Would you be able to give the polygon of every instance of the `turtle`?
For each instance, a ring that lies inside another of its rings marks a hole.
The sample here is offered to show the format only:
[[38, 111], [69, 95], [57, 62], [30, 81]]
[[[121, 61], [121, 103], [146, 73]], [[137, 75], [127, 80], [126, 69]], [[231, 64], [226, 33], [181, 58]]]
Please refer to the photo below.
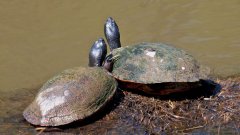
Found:
[[111, 51], [105, 59], [104, 63], [104, 67], [111, 73], [113, 77], [117, 79], [120, 88], [127, 89], [131, 89], [137, 91], [141, 91], [147, 94], [158, 95], [167, 95], [173, 93], [182, 92], [202, 86], [202, 81], [207, 78], [210, 71], [208, 67], [201, 65], [194, 57], [183, 50], [175, 47], [169, 44], [163, 43], [152, 43], [144, 42], [129, 46], [121, 47], [119, 27], [113, 18], [109, 17], [106, 22], [104, 26], [104, 33]]
[[108, 71], [102, 68], [102, 63], [106, 55], [107, 51], [106, 45], [101, 38], [95, 42], [92, 47], [89, 54], [89, 67], [76, 67], [69, 69], [63, 71], [52, 78], [45, 83], [40, 89], [36, 97], [32, 103], [24, 110], [23, 115], [26, 120], [30, 123], [34, 125], [45, 126], [56, 126], [65, 125], [78, 120], [83, 120], [88, 117], [90, 117], [106, 106], [107, 103], [112, 99], [116, 92], [117, 86], [117, 82], [113, 77], [109, 75]]

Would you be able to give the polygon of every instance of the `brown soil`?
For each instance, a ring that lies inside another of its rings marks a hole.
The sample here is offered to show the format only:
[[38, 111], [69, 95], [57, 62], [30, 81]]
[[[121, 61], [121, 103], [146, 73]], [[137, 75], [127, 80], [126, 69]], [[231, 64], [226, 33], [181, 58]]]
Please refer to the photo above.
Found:
[[[205, 86], [191, 92], [165, 96], [153, 97], [139, 93], [119, 90], [112, 102], [110, 102], [108, 106], [106, 106], [104, 111], [98, 113], [92, 117], [80, 122], [75, 122], [66, 126], [55, 128], [43, 128], [33, 127], [24, 120], [23, 119], [20, 111], [14, 116], [19, 118], [14, 120], [13, 121], [12, 117], [4, 118], [0, 123], [2, 125], [0, 133], [5, 133], [12, 128], [19, 133], [28, 134], [32, 133], [51, 134], [120, 134], [167, 134], [190, 133], [203, 133], [224, 134], [228, 133], [233, 134], [240, 134], [240, 77], [233, 77], [235, 78], [222, 79], [218, 79], [214, 82], [208, 81]], [[52, 131], [50, 132], [42, 132], [44, 131]], [[34, 128], [38, 131], [33, 131]]]

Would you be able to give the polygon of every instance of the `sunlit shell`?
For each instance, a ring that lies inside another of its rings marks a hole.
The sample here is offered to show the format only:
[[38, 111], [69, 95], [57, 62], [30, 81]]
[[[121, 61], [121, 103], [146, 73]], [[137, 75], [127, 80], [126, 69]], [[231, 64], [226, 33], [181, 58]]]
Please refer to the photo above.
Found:
[[92, 115], [104, 106], [113, 96], [116, 91], [117, 83], [114, 78], [109, 75], [104, 69], [96, 67], [88, 68], [79, 67], [77, 68], [69, 69], [64, 71], [51, 79], [46, 83], [43, 86], [40, 90], [35, 99], [25, 110], [23, 113], [23, 115], [27, 121], [34, 125], [49, 126], [55, 126], [67, 124], [77, 120], [80, 120]]
[[114, 61], [113, 69], [112, 73], [114, 77], [119, 78], [117, 79], [132, 82], [150, 84], [156, 83], [173, 82], [195, 82], [206, 77], [209, 72], [207, 68], [205, 69], [190, 55], [184, 51], [180, 49], [161, 43], [142, 43], [136, 45], [124, 47], [117, 49], [113, 50], [112, 54], [117, 58]]

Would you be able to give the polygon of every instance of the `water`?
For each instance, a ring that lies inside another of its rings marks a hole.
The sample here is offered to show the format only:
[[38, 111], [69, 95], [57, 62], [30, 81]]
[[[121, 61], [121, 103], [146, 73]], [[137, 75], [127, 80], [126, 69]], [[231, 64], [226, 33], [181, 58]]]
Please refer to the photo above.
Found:
[[[145, 41], [146, 42], [163, 42], [172, 44], [187, 51], [195, 57], [202, 63], [208, 66], [212, 69], [214, 75], [223, 77], [240, 74], [240, 0], [234, 0], [229, 1], [223, 0], [213, 1], [203, 0], [199, 1], [183, 0], [149, 0], [115, 1], [107, 0], [100, 2], [96, 0], [90, 1], [61, 1], [57, 0], [45, 1], [13, 0], [11, 1], [0, 1], [0, 85], [1, 116], [6, 116], [8, 111], [12, 111], [11, 107], [5, 108], [2, 103], [6, 101], [11, 102], [8, 96], [18, 92], [21, 93], [21, 89], [34, 89], [39, 87], [50, 77], [64, 69], [76, 66], [87, 66], [88, 56], [88, 51], [93, 42], [99, 37], [103, 37], [103, 24], [108, 16], [112, 16], [117, 22], [120, 28], [122, 45], [124, 46]], [[18, 114], [24, 107], [20, 107]]]

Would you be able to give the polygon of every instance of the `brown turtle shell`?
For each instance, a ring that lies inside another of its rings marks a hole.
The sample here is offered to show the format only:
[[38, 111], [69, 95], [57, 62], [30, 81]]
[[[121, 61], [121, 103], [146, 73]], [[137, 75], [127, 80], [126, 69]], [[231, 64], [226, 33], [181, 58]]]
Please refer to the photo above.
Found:
[[97, 67], [88, 68], [80, 67], [69, 69], [55, 76], [43, 85], [33, 102], [24, 110], [23, 115], [26, 120], [32, 124], [36, 125], [45, 126], [57, 126], [67, 124], [77, 120], [81, 120], [93, 114], [103, 107], [113, 96], [116, 91], [117, 87], [117, 82], [112, 76], [108, 75], [107, 71], [101, 68]]
[[196, 86], [200, 80], [206, 78], [209, 72], [209, 69], [202, 66], [190, 55], [183, 50], [174, 47], [166, 44], [160, 43], [141, 43], [136, 45], [119, 48], [112, 51], [112, 53], [114, 60], [112, 74], [119, 82], [121, 87], [139, 90], [152, 94], [156, 94], [163, 95], [176, 92], [188, 90], [188, 89]]

